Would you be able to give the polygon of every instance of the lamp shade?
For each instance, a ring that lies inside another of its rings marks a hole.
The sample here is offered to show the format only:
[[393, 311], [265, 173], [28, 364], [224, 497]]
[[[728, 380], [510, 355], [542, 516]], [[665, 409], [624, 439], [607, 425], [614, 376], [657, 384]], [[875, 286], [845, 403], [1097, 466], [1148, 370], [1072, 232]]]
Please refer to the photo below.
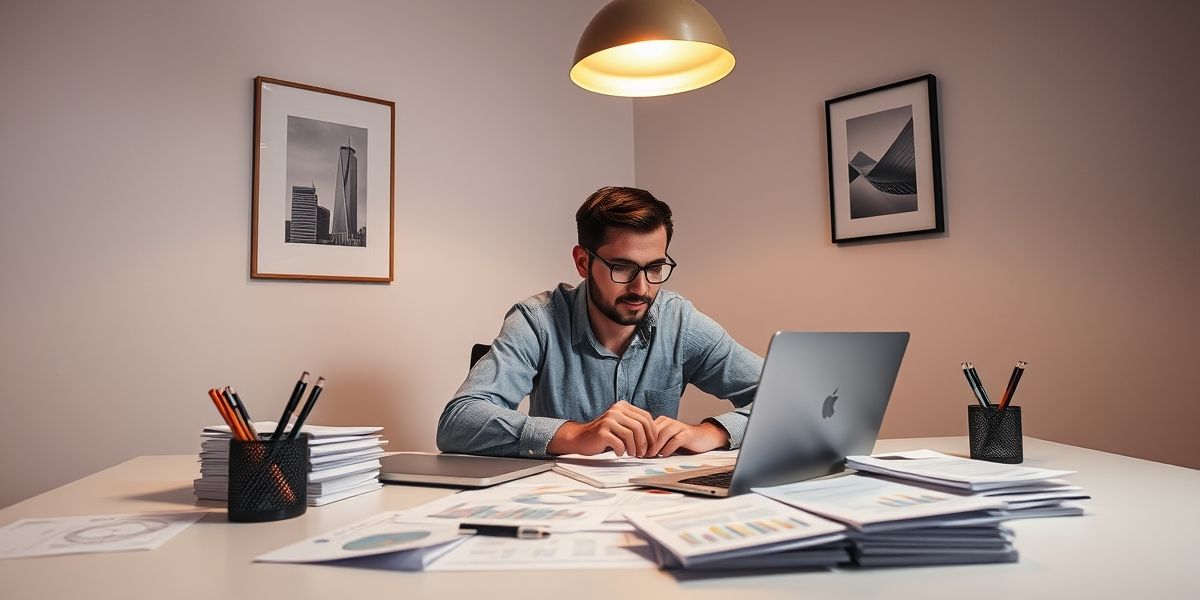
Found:
[[608, 95], [632, 97], [660, 96], [693, 90], [716, 82], [733, 70], [735, 61], [724, 32], [709, 12], [693, 0], [613, 0], [595, 15], [580, 37], [570, 75], [573, 82], [587, 90]]

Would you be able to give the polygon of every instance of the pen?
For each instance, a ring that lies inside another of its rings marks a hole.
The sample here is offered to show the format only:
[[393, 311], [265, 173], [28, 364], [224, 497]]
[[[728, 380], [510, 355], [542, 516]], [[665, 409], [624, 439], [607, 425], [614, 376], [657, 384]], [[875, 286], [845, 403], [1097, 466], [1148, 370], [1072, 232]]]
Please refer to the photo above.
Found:
[[472, 523], [462, 523], [459, 527], [460, 533], [467, 533], [487, 536], [502, 537], [508, 537], [520, 539], [537, 539], [546, 537], [550, 535], [549, 531], [544, 527], [496, 525]]
[[244, 404], [236, 392], [230, 385], [224, 388], [224, 395], [236, 411], [247, 431], [254, 440], [258, 440], [258, 433], [250, 416]]
[[309, 396], [295, 422], [288, 439], [295, 439], [299, 434], [301, 428], [315, 404], [323, 389], [325, 378], [319, 377], [311, 391]]
[[980, 377], [972, 364], [968, 361], [967, 365], [968, 369], [968, 373], [975, 385], [981, 401], [982, 401], [985, 407], [990, 408], [992, 405]]
[[273, 443], [282, 437], [285, 428], [302, 395], [307, 383], [309, 373], [305, 370], [295, 386], [277, 426], [270, 439]]
[[1023, 361], [1018, 361], [1013, 371], [998, 410], [1004, 412], [1010, 403], [1025, 369], [1029, 363]]
[[989, 406], [977, 388], [974, 381], [971, 376], [970, 372], [968, 370], [970, 364], [964, 361], [961, 365], [965, 377], [967, 378], [968, 384], [976, 398], [980, 406], [984, 408], [989, 408]]

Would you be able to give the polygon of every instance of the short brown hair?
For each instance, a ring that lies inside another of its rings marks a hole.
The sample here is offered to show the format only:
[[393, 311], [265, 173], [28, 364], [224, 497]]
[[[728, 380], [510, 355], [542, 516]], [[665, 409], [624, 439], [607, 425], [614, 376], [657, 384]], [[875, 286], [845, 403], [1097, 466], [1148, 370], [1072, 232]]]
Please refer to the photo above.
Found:
[[649, 192], [640, 188], [610, 186], [599, 189], [586, 200], [577, 211], [576, 218], [579, 245], [592, 251], [604, 244], [607, 228], [628, 229], [642, 233], [649, 233], [665, 226], [668, 246], [673, 234], [672, 212], [669, 206], [656, 198]]

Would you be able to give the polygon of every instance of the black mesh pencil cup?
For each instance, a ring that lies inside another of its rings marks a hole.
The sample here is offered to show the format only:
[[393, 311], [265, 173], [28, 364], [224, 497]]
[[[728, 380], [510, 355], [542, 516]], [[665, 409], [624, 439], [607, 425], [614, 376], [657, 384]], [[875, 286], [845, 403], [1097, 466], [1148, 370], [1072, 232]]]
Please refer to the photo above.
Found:
[[1020, 407], [1010, 405], [1003, 412], [994, 407], [985, 408], [978, 405], [968, 405], [968, 423], [970, 454], [972, 459], [1011, 464], [1021, 463], [1023, 459], [1023, 439]]
[[236, 522], [258, 522], [282, 520], [302, 515], [306, 509], [308, 442], [307, 435], [291, 440], [284, 439], [277, 442], [230, 440], [228, 483], [228, 520]]

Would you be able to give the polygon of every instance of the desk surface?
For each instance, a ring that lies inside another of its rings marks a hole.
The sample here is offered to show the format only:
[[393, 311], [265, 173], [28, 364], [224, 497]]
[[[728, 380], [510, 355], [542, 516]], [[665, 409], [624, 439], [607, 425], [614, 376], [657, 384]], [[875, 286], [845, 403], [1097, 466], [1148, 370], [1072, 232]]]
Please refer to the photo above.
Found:
[[[452, 493], [446, 489], [397, 486], [309, 511], [304, 516], [279, 523], [231, 524], [219, 508], [155, 551], [0, 560], [0, 596], [7, 598], [323, 598], [572, 598], [715, 598], [803, 597], [807, 598], [890, 598], [945, 597], [981, 599], [985, 598], [1200, 598], [1200, 565], [1195, 558], [1200, 521], [1196, 507], [1200, 492], [1200, 471], [1027, 438], [1025, 454], [1028, 466], [1078, 470], [1069, 479], [1092, 493], [1087, 516], [1013, 521], [1020, 562], [1015, 564], [702, 576], [655, 571], [537, 571], [490, 573], [398, 573], [334, 567], [251, 563], [252, 557], [382, 511], [404, 509]], [[190, 487], [199, 470], [194, 456], [149, 456], [136, 458], [0, 511], [0, 527], [22, 518], [169, 510], [196, 506]], [[967, 450], [965, 438], [881, 440], [875, 451], [929, 448], [959, 455]]]

